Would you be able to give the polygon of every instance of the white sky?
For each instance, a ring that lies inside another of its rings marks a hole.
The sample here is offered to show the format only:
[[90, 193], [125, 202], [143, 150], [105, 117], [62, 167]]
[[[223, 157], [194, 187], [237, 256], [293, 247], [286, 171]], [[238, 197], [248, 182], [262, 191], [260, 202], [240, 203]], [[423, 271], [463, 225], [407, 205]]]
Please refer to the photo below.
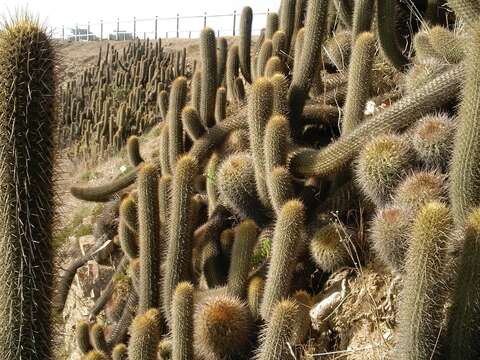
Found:
[[[209, 14], [229, 14], [236, 10], [238, 14], [245, 5], [251, 6], [254, 12], [278, 11], [280, 0], [210, 0], [206, 1], [198, 0], [136, 0], [132, 1], [118, 0], [79, 0], [75, 1], [67, 0], [0, 0], [0, 16], [14, 13], [17, 8], [22, 9], [26, 7], [43, 22], [61, 33], [62, 24], [66, 29], [74, 27], [76, 23], [86, 25], [90, 20], [92, 32], [99, 33], [100, 29], [99, 24], [101, 18], [104, 22], [104, 34], [111, 32], [116, 28], [115, 22], [118, 17], [121, 23], [120, 30], [132, 31], [134, 15], [137, 19], [151, 19], [155, 17], [174, 17], [177, 13], [181, 15], [202, 15], [205, 11]], [[231, 17], [208, 19], [206, 24], [216, 30], [220, 30], [222, 34], [228, 34], [234, 25]], [[199, 31], [203, 26], [203, 19], [187, 19], [179, 21], [181, 30]], [[159, 36], [164, 37], [166, 31], [171, 32], [169, 36], [173, 36], [176, 28], [176, 21], [159, 21], [158, 26]], [[137, 33], [146, 32], [153, 32], [155, 23], [151, 20], [137, 21]], [[265, 16], [254, 17], [254, 29], [265, 27]], [[239, 22], [237, 17], [237, 28]]]

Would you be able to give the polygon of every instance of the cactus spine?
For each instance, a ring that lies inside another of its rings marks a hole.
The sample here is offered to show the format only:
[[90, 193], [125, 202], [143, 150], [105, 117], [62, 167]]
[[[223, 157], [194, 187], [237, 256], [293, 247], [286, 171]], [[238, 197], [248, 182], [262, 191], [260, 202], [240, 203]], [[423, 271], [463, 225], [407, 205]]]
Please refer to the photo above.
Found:
[[54, 219], [54, 152], [57, 121], [55, 107], [56, 77], [54, 72], [56, 57], [52, 42], [41, 27], [26, 15], [22, 15], [11, 23], [5, 23], [0, 31], [0, 161], [2, 221], [0, 228], [0, 258], [2, 283], [0, 293], [0, 315], [3, 331], [0, 341], [0, 352], [4, 360], [43, 359], [52, 358], [51, 338], [53, 330], [51, 308], [53, 277], [53, 255], [51, 243]]
[[360, 153], [356, 170], [356, 178], [363, 191], [377, 206], [381, 206], [389, 201], [393, 192], [404, 176], [412, 167], [414, 162], [414, 153], [410, 143], [403, 138], [397, 135], [383, 135], [375, 138], [368, 142]]
[[187, 282], [184, 282], [177, 285], [173, 298], [172, 309], [172, 360], [188, 360], [193, 359], [193, 320], [194, 290], [193, 285]]
[[160, 272], [159, 256], [161, 252], [160, 245], [160, 225], [158, 193], [158, 176], [156, 168], [147, 164], [140, 172], [138, 180], [138, 208], [139, 230], [139, 257], [140, 261], [139, 314], [143, 314], [150, 308], [158, 307], [159, 301], [159, 284]]

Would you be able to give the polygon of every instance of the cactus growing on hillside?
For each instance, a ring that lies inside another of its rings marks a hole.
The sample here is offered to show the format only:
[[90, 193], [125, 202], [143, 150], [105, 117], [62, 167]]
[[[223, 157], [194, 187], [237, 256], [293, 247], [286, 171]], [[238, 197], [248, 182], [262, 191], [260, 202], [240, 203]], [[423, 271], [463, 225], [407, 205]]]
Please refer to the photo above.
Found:
[[201, 45], [202, 75], [201, 80], [201, 87], [200, 106], [199, 110], [201, 119], [204, 126], [208, 128], [215, 124], [214, 111], [215, 113], [215, 101], [217, 85], [217, 70], [216, 43], [215, 34], [213, 30], [209, 28], [206, 28], [202, 30], [200, 37]]
[[445, 275], [445, 264], [447, 257], [447, 246], [453, 234], [453, 220], [448, 208], [443, 204], [436, 202], [430, 202], [420, 209], [415, 218], [411, 232], [411, 243], [407, 251], [406, 257], [404, 287], [400, 294], [398, 339], [395, 351], [396, 357], [400, 359], [428, 359], [438, 351], [437, 340], [441, 330], [442, 314], [442, 309], [444, 305], [445, 293], [444, 285], [441, 280]]
[[131, 337], [128, 346], [128, 352], [129, 360], [157, 360], [157, 346], [160, 340], [161, 333], [160, 324], [160, 314], [158, 310], [154, 309], [150, 309], [142, 315], [138, 315], [134, 320], [130, 328]]
[[193, 324], [194, 290], [193, 285], [187, 282], [184, 282], [177, 285], [175, 292], [173, 296], [172, 311], [172, 360], [185, 360], [193, 358]]
[[249, 269], [250, 269], [253, 250], [257, 239], [257, 231], [255, 222], [251, 220], [245, 220], [236, 229], [235, 239], [232, 250], [230, 266], [227, 287], [227, 292], [232, 296], [242, 299], [246, 299], [246, 293]]
[[198, 308], [195, 312], [194, 326], [195, 348], [197, 353], [205, 358], [212, 359], [223, 359], [238, 355], [238, 358], [247, 358], [250, 339], [250, 331], [253, 325], [250, 313], [246, 305], [234, 297], [221, 296], [217, 296], [208, 299], [202, 304]]
[[255, 359], [260, 360], [269, 360], [282, 359], [289, 356], [289, 347], [288, 345], [293, 339], [295, 331], [295, 325], [299, 312], [299, 306], [296, 302], [289, 300], [283, 300], [274, 306], [272, 310], [272, 315], [265, 329], [262, 338], [263, 339]]
[[479, 356], [480, 352], [476, 338], [476, 334], [479, 327], [478, 322], [480, 318], [480, 298], [479, 267], [478, 259], [480, 248], [480, 211], [477, 207], [469, 215], [466, 222], [465, 234], [462, 243], [463, 247], [458, 269], [453, 300], [453, 304], [449, 311], [447, 338], [448, 340], [446, 353], [449, 359], [453, 359], [474, 358]]
[[272, 311], [277, 302], [288, 297], [296, 258], [301, 242], [304, 241], [305, 231], [305, 209], [303, 204], [297, 200], [291, 200], [283, 205], [276, 224], [272, 243], [273, 243], [272, 253], [265, 286], [264, 296], [261, 305], [261, 315], [264, 320], [270, 319]]
[[388, 108], [382, 111], [358, 127], [351, 134], [341, 138], [322, 150], [301, 150], [295, 153], [290, 160], [290, 167], [294, 174], [309, 176], [324, 176], [337, 172], [351, 161], [359, 151], [364, 143], [374, 136], [397, 130], [401, 130], [407, 128], [424, 114], [430, 112], [454, 99], [458, 95], [464, 74], [462, 67], [455, 67], [445, 73], [436, 77], [415, 91], [405, 96]]
[[44, 359], [52, 357], [52, 312], [51, 308], [53, 277], [53, 262], [52, 235], [55, 218], [54, 213], [54, 171], [57, 118], [55, 102], [57, 80], [55, 75], [56, 57], [54, 47], [45, 30], [27, 15], [19, 15], [17, 19], [4, 24], [0, 32], [0, 163], [2, 222], [0, 229], [0, 256], [2, 287], [0, 294], [0, 318], [3, 325], [3, 334], [0, 340], [0, 352], [4, 359]]
[[[112, 156], [136, 168], [104, 184], [72, 187], [72, 193], [81, 199], [103, 203], [115, 199], [113, 213], [90, 216], [79, 224], [76, 213], [67, 234], [83, 252], [92, 219], [94, 244], [68, 266], [60, 283], [60, 301], [63, 305], [78, 268], [80, 284], [89, 268], [80, 267], [91, 259], [115, 270], [87, 315], [93, 326], [86, 323], [78, 327], [79, 349], [88, 356], [139, 359], [275, 359], [312, 357], [312, 351], [344, 354], [345, 339], [354, 339], [363, 325], [384, 328], [398, 311], [398, 329], [372, 349], [364, 349], [366, 358], [390, 348], [395, 358], [472, 357], [478, 352], [473, 343], [478, 314], [475, 273], [476, 214], [463, 220], [475, 207], [476, 159], [475, 100], [478, 29], [473, 20], [476, 4], [451, 0], [458, 12], [454, 15], [437, 0], [416, 1], [417, 8], [399, 0], [282, 0], [278, 13], [269, 13], [258, 38], [252, 39], [253, 10], [244, 8], [237, 39], [215, 38], [216, 30], [205, 28], [200, 35], [200, 47], [188, 46], [189, 52], [199, 52], [201, 62], [187, 60], [187, 48], [161, 47], [161, 41], [137, 40], [100, 51], [95, 67], [87, 65], [74, 79], [66, 81], [62, 94], [60, 143], [69, 159], [85, 168], [82, 181], [105, 175], [94, 166]], [[105, 309], [105, 330], [94, 322]], [[91, 327], [93, 341], [84, 339]], [[365, 307], [372, 300], [379, 306]]]
[[467, 215], [473, 207], [477, 207], [480, 202], [479, 194], [480, 176], [479, 158], [480, 136], [480, 118], [479, 114], [480, 80], [480, 27], [476, 26], [474, 30], [473, 35], [472, 47], [466, 57], [465, 70], [465, 83], [462, 95], [463, 99], [460, 106], [459, 113], [458, 128], [455, 136], [453, 153], [450, 171], [450, 197], [452, 204], [455, 221], [457, 225], [462, 226]]
[[170, 222], [168, 234], [168, 246], [165, 264], [166, 268], [163, 280], [162, 291], [162, 299], [163, 311], [166, 318], [170, 323], [171, 317], [171, 303], [173, 294], [178, 283], [190, 280], [191, 272], [191, 268], [190, 261], [192, 252], [193, 224], [193, 206], [192, 202], [193, 190], [193, 180], [198, 171], [197, 166], [192, 158], [188, 155], [183, 157], [178, 161], [172, 185], [173, 193], [171, 203], [170, 218]]
[[[302, 46], [301, 57], [297, 67], [294, 70], [293, 77], [289, 92], [289, 102], [293, 120], [298, 118], [302, 112], [308, 93], [310, 89], [316, 68], [316, 59], [320, 58], [322, 43], [325, 37], [326, 21], [328, 6], [328, 2], [321, 0], [309, 0], [308, 5], [305, 25], [304, 44], [308, 44], [308, 46]], [[295, 127], [296, 123], [291, 125]]]
[[148, 164], [139, 172], [138, 185], [138, 213], [139, 225], [138, 229], [139, 241], [140, 275], [139, 284], [139, 314], [145, 313], [148, 309], [158, 307], [159, 303], [159, 286], [160, 272], [159, 256], [163, 251], [160, 241], [160, 223], [158, 193], [158, 178], [157, 169]]

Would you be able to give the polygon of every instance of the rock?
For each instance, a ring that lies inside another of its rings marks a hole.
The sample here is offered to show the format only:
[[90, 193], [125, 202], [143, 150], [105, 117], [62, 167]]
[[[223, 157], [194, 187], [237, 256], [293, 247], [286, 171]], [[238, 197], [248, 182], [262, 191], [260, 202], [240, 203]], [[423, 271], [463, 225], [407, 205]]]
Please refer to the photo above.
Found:
[[85, 236], [81, 236], [78, 240], [79, 247], [82, 254], [83, 255], [84, 255], [94, 246], [96, 241], [93, 235], [83, 235]]

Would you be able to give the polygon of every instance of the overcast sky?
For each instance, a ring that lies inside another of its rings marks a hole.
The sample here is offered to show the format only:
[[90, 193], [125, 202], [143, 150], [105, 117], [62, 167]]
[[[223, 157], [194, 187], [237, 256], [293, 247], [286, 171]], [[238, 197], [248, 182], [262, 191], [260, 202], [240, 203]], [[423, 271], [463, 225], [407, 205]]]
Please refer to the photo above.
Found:
[[[156, 17], [169, 17], [174, 16], [178, 13], [182, 15], [199, 15], [205, 12], [209, 14], [227, 14], [236, 9], [239, 13], [245, 4], [251, 6], [254, 12], [278, 11], [280, 0], [151, 0], [136, 0], [132, 1], [116, 0], [82, 0], [78, 1], [58, 0], [0, 0], [0, 14], [8, 17], [8, 13], [14, 13], [16, 9], [27, 7], [31, 13], [38, 15], [43, 22], [59, 31], [63, 25], [68, 29], [77, 23], [81, 25], [91, 21], [91, 32], [99, 32], [99, 23], [101, 19], [105, 22], [104, 32], [112, 32], [116, 26], [115, 22], [118, 17], [121, 22], [121, 30], [131, 31], [133, 24], [132, 20], [134, 16], [141, 20], [146, 19], [137, 23], [137, 32], [151, 32], [154, 28], [153, 22], [149, 19]], [[231, 18], [208, 18], [208, 26], [225, 33], [234, 26]], [[197, 30], [203, 28], [203, 19], [181, 20], [181, 30]], [[176, 21], [159, 21], [158, 28], [159, 33], [174, 32], [176, 25]], [[265, 19], [259, 15], [254, 23], [254, 28], [263, 27]]]

